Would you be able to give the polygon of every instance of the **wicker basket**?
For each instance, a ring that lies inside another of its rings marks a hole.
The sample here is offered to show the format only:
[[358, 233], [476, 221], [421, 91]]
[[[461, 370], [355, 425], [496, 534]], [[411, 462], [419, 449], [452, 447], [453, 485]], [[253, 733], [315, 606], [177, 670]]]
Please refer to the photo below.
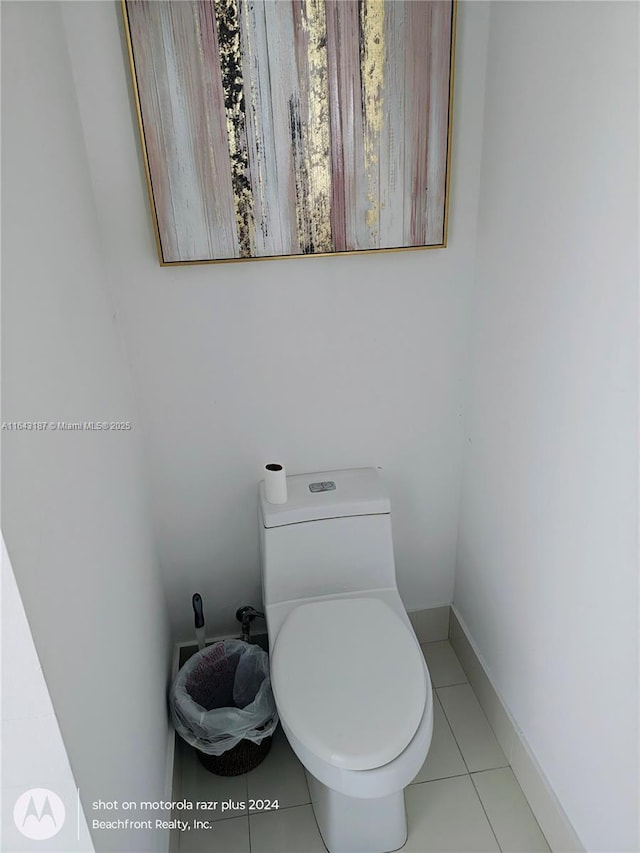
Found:
[[266, 757], [270, 750], [272, 742], [272, 736], [268, 736], [259, 744], [246, 740], [240, 741], [237, 745], [218, 756], [206, 754], [196, 749], [198, 759], [205, 768], [216, 775], [225, 776], [237, 776], [248, 772], [258, 766]]

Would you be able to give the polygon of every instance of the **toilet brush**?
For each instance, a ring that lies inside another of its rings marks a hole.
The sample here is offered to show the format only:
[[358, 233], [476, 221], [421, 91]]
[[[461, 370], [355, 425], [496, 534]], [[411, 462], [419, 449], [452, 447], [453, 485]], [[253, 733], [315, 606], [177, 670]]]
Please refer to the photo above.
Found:
[[199, 651], [205, 647], [205, 626], [203, 611], [203, 603], [201, 595], [198, 592], [193, 595], [192, 601], [195, 618], [196, 637]]

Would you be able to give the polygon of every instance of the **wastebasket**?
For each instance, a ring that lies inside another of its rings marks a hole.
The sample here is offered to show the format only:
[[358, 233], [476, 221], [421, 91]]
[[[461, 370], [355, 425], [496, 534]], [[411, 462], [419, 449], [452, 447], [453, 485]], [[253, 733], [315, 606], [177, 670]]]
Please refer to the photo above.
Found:
[[170, 689], [169, 702], [173, 724], [178, 734], [197, 751], [198, 758], [206, 768], [217, 775], [232, 776], [247, 772], [261, 763], [269, 752], [273, 733], [279, 721], [271, 688], [268, 654], [258, 646], [237, 640], [224, 640], [203, 649], [191, 657], [179, 671]]

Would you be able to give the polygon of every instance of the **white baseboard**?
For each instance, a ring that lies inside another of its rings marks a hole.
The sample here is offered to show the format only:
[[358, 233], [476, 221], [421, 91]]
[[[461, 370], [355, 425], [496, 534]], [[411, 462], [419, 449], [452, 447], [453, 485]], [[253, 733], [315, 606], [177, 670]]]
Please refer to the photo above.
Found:
[[585, 850], [580, 840], [512, 715], [492, 683], [485, 662], [478, 651], [466, 625], [456, 608], [452, 604], [449, 640], [467, 676], [477, 698], [503, 750], [537, 820], [552, 850], [556, 853], [572, 853]]

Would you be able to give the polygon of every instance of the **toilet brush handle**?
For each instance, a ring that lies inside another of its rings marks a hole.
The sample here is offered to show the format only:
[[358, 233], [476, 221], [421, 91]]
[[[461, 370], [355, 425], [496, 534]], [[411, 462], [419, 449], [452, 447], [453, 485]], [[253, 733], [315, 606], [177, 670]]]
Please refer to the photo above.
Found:
[[203, 603], [201, 595], [198, 593], [193, 594], [192, 602], [194, 611], [196, 635], [199, 650], [200, 649], [204, 648], [205, 644], [204, 616], [203, 611]]

